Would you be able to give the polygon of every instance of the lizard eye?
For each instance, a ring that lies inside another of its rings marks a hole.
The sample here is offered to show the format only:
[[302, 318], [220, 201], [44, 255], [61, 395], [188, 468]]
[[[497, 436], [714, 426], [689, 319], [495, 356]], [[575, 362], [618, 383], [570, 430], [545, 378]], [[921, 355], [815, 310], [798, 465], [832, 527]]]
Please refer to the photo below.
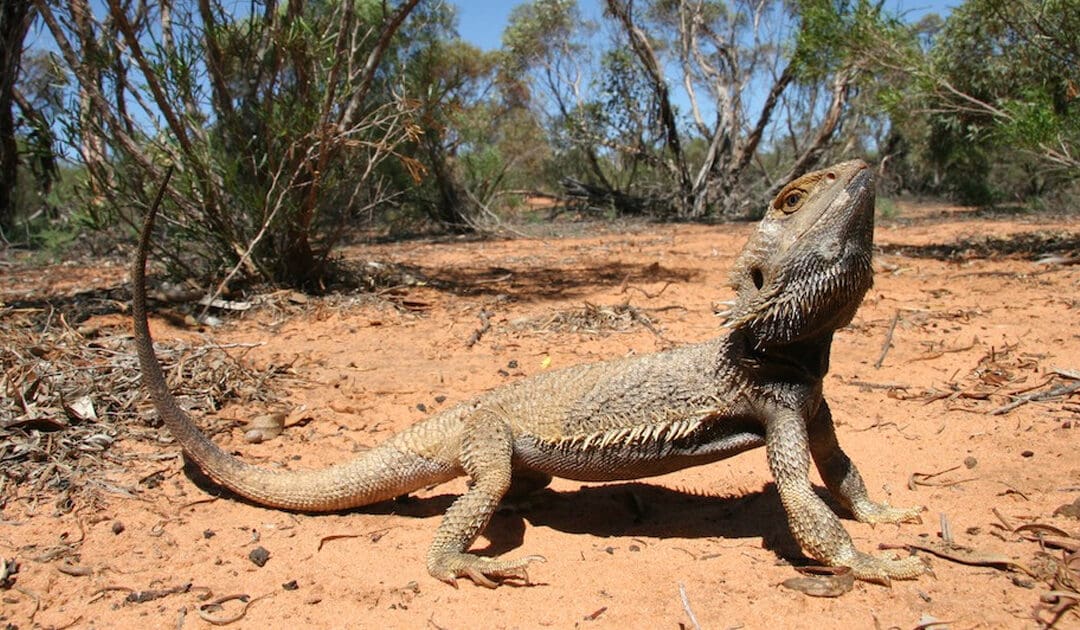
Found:
[[773, 202], [773, 207], [781, 211], [785, 214], [792, 214], [801, 208], [802, 204], [805, 199], [806, 192], [801, 188], [792, 186], [787, 190], [782, 192]]

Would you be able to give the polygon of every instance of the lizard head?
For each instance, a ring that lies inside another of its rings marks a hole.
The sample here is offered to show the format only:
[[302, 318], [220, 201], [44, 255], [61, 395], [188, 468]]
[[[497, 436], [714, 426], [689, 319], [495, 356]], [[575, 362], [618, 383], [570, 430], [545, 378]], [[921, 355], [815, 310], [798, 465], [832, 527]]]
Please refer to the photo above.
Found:
[[865, 161], [853, 160], [803, 175], [785, 186], [770, 204], [763, 219], [739, 256], [731, 279], [738, 296], [726, 326], [746, 331], [758, 346], [785, 344], [809, 340], [828, 334], [849, 323], [865, 293], [872, 285], [871, 261], [874, 212], [874, 192], [873, 175]]

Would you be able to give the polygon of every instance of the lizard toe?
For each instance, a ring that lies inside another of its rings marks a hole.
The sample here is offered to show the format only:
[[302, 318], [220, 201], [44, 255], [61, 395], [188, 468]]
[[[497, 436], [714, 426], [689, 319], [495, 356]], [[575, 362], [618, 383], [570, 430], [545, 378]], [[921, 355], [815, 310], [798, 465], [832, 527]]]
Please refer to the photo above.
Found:
[[859, 522], [872, 524], [885, 523], [890, 524], [894, 523], [913, 522], [921, 523], [921, 513], [926, 509], [920, 505], [908, 508], [901, 508], [893, 507], [885, 503], [876, 503], [867, 501], [854, 509], [854, 515]]
[[872, 556], [858, 551], [856, 557], [850, 561], [844, 563], [852, 568], [854, 574], [857, 579], [889, 586], [892, 579], [914, 579], [927, 572], [928, 568], [923, 559], [916, 556], [911, 556], [899, 559]]

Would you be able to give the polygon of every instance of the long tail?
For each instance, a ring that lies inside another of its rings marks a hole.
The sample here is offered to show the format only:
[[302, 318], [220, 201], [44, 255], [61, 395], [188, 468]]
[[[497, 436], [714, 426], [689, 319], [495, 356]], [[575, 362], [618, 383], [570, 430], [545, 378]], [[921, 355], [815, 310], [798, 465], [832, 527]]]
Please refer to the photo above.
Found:
[[213, 480], [249, 500], [270, 507], [312, 512], [334, 511], [383, 501], [460, 475], [460, 469], [452, 457], [438, 456], [438, 443], [454, 442], [446, 438], [457, 430], [458, 420], [452, 416], [436, 417], [373, 448], [351, 461], [321, 469], [305, 471], [275, 471], [247, 464], [222, 450], [203, 434], [171, 394], [154, 350], [147, 319], [145, 280], [145, 267], [155, 215], [168, 179], [146, 216], [132, 270], [133, 293], [132, 312], [136, 344], [143, 384], [149, 392], [159, 416], [190, 458]]

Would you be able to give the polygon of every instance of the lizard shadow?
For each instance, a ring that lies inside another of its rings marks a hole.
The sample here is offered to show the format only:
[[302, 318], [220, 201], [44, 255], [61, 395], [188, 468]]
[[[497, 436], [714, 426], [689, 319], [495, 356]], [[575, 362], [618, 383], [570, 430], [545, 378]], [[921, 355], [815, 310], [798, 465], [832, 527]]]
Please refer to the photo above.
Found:
[[[768, 483], [760, 491], [728, 496], [698, 494], [639, 482], [628, 482], [584, 487], [572, 492], [541, 491], [531, 498], [532, 506], [522, 511], [500, 511], [487, 527], [483, 535], [490, 545], [475, 550], [484, 555], [501, 555], [524, 545], [525, 523], [533, 527], [546, 527], [570, 534], [588, 534], [604, 538], [643, 538], [676, 539], [716, 538], [731, 539], [762, 538], [762, 547], [797, 563], [808, 561], [790, 532], [786, 515], [774, 483]], [[814, 489], [835, 510], [844, 515], [824, 488]]]
[[[473, 550], [483, 555], [502, 555], [524, 545], [525, 521], [534, 527], [547, 527], [570, 534], [590, 534], [598, 537], [629, 540], [634, 538], [679, 539], [713, 538], [730, 540], [761, 538], [761, 546], [798, 567], [821, 564], [806, 555], [790, 531], [787, 515], [774, 482], [767, 482], [759, 491], [728, 495], [712, 495], [663, 487], [639, 480], [595, 486], [582, 486], [578, 491], [562, 492], [547, 490], [539, 492], [535, 507], [519, 513], [498, 512], [482, 535], [490, 544], [486, 547]], [[854, 520], [853, 515], [839, 504], [826, 488], [814, 485], [813, 490], [841, 520]], [[607, 552], [614, 553], [613, 546]]]
[[[762, 538], [762, 547], [796, 563], [809, 562], [790, 532], [786, 515], [774, 482], [767, 482], [761, 490], [737, 495], [710, 495], [674, 489], [639, 481], [629, 481], [586, 486], [570, 491], [540, 490], [499, 509], [483, 532], [473, 551], [484, 556], [503, 555], [525, 546], [526, 526], [550, 528], [568, 534], [587, 534], [603, 538], [634, 538], [681, 539], [716, 538], [731, 539]], [[345, 514], [392, 515], [407, 518], [439, 519], [459, 495], [446, 493], [421, 498], [410, 495], [379, 503], [329, 513], [339, 515]], [[214, 495], [252, 505], [259, 505], [233, 493], [204, 476], [196, 466], [185, 466], [185, 473], [197, 486]], [[850, 518], [825, 488], [815, 486], [814, 491], [842, 518]]]

